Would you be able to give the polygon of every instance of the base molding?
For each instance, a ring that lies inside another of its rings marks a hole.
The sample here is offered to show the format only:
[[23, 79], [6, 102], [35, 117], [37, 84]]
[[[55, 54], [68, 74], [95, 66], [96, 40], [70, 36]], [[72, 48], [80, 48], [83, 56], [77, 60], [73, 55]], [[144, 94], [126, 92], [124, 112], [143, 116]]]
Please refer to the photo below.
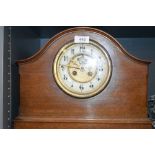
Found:
[[146, 118], [140, 119], [135, 118], [133, 119], [88, 119], [70, 118], [46, 118], [28, 117], [18, 117], [14, 122], [14, 128], [19, 129], [150, 129], [152, 128], [152, 124], [150, 120]]

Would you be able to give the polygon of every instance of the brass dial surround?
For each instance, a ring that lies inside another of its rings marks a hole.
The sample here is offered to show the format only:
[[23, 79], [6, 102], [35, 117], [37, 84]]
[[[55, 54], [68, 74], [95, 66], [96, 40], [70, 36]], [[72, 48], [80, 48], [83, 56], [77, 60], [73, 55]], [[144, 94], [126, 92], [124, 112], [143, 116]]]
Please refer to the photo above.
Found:
[[[79, 81], [79, 85], [82, 87], [84, 83], [89, 83], [91, 84], [92, 79], [96, 78], [96, 76], [99, 71], [98, 72], [98, 67], [95, 66], [89, 73], [88, 69], [89, 64], [87, 67], [83, 67], [84, 70], [87, 70], [87, 75], [88, 76], [86, 76], [86, 72], [83, 71], [82, 70], [82, 66], [80, 66], [79, 61], [77, 64], [77, 59], [82, 55], [80, 52], [75, 55], [70, 59], [66, 65], [61, 65], [60, 62], [66, 51], [72, 47], [73, 47], [78, 44], [73, 42], [72, 42], [65, 45], [59, 50], [54, 60], [53, 67], [54, 77], [56, 82], [61, 89], [66, 93], [74, 97], [81, 98], [88, 98], [96, 95], [102, 91], [106, 87], [110, 80], [112, 72], [112, 65], [110, 57], [106, 50], [99, 44], [94, 41], [90, 41], [90, 43], [86, 44], [82, 44], [82, 46], [85, 45], [85, 46], [90, 45], [95, 48], [99, 50], [102, 54], [103, 58], [106, 63], [105, 68], [106, 68], [106, 72], [102, 81], [98, 87], [92, 91], [90, 92], [78, 92], [74, 90], [71, 88], [72, 84], [69, 88], [62, 79], [62, 76], [60, 70], [61, 67], [67, 68], [68, 75], [68, 78], [73, 80], [73, 81], [78, 83]], [[96, 58], [92, 58], [94, 57], [86, 54], [84, 54], [84, 58], [85, 56], [89, 62], [88, 58], [89, 59], [92, 60]], [[86, 77], [90, 77], [86, 80], [82, 79], [82, 75], [84, 75]], [[81, 73], [81, 76], [77, 76], [78, 74], [80, 75]], [[81, 46], [81, 45], [81, 43], [78, 45]]]

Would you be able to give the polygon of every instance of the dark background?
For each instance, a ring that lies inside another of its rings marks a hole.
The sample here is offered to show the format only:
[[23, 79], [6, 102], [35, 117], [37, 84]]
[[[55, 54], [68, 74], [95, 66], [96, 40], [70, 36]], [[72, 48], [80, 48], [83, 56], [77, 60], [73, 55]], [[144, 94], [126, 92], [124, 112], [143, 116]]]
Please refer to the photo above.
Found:
[[[19, 101], [19, 85], [18, 66], [16, 65], [16, 61], [19, 60], [27, 58], [31, 56], [35, 53], [52, 37], [56, 34], [66, 29], [70, 28], [72, 27], [60, 26], [48, 26], [50, 27], [42, 26], [44, 27], [38, 26], [29, 26], [27, 27], [11, 27], [11, 45], [12, 74], [12, 93], [11, 116], [12, 121], [18, 113]], [[148, 97], [154, 94], [155, 94], [155, 27], [127, 27], [129, 26], [123, 27], [102, 26], [96, 27], [95, 25], [95, 27], [108, 33], [117, 39], [130, 54], [137, 57], [142, 59], [151, 60], [152, 62], [149, 69], [149, 74]], [[4, 55], [4, 61], [6, 62], [4, 65], [4, 70], [7, 70], [7, 54]], [[8, 28], [9, 27], [5, 27], [5, 42], [7, 42]], [[4, 115], [6, 115], [5, 113], [8, 109], [4, 104]], [[7, 128], [7, 122], [4, 121], [4, 128]], [[7, 91], [6, 86], [4, 81], [4, 91], [8, 92]], [[7, 51], [7, 45], [6, 43], [5, 48]], [[4, 73], [4, 78], [7, 73], [8, 72]], [[141, 73], [136, 73], [139, 74]], [[3, 93], [6, 94], [8, 93]], [[5, 95], [4, 98], [5, 100]], [[135, 105], [136, 107], [136, 102]]]

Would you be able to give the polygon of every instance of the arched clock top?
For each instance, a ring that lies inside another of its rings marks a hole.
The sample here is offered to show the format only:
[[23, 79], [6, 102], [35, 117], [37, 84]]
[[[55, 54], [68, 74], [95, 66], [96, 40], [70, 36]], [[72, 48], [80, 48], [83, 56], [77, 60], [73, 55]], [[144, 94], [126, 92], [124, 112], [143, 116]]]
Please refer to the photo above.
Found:
[[95, 28], [85, 27], [74, 27], [76, 28], [71, 28], [63, 31], [57, 34], [53, 37], [36, 53], [32, 56], [28, 58], [22, 60], [18, 60], [17, 63], [17, 64], [22, 65], [20, 64], [25, 64], [30, 63], [35, 61], [42, 56], [53, 43], [54, 43], [61, 38], [66, 36], [66, 35], [71, 33], [75, 33], [75, 35], [85, 32], [87, 35], [92, 34], [92, 35], [95, 34], [99, 35], [107, 40], [108, 40], [122, 52], [129, 58], [133, 60], [138, 63], [149, 64], [151, 63], [151, 61], [145, 60], [140, 59], [130, 54], [125, 49], [116, 39], [109, 34], [101, 30]]

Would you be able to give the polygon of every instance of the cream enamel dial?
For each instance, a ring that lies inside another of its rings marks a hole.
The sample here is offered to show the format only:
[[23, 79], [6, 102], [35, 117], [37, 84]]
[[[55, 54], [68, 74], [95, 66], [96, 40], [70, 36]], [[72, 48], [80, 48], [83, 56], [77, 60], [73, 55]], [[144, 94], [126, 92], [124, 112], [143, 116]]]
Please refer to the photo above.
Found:
[[103, 90], [106, 86], [110, 79], [112, 70], [111, 67], [111, 62], [109, 57], [106, 51], [98, 44], [92, 41], [89, 43], [75, 43], [73, 42], [66, 45], [60, 49], [54, 61], [54, 76], [56, 81], [60, 88], [68, 94], [75, 97], [84, 98], [91, 97], [97, 94]]

